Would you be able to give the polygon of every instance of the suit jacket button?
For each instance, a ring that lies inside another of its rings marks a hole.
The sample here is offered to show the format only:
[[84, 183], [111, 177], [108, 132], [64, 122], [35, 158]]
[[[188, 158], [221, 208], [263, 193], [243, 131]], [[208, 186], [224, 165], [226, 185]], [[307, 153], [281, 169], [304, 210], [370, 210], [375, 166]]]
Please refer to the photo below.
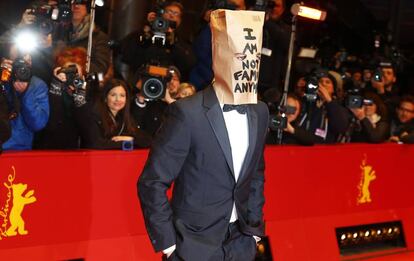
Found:
[[155, 244], [156, 242], [156, 240], [152, 240], [152, 243]]

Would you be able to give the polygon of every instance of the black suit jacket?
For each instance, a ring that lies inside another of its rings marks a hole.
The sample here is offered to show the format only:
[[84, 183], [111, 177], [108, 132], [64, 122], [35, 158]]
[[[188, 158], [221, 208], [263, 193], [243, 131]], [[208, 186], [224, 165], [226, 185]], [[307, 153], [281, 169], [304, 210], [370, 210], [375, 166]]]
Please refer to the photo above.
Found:
[[[268, 120], [268, 109], [264, 103], [248, 105], [249, 147], [237, 183], [235, 181], [230, 144], [221, 108], [213, 88], [209, 87], [193, 96], [178, 101], [168, 106], [168, 114], [156, 136], [146, 164], [138, 182], [138, 192], [149, 236], [156, 251], [161, 251], [175, 244], [178, 255], [186, 260], [206, 260], [221, 246], [226, 234], [234, 202], [235, 202], [242, 232], [248, 235], [264, 236], [264, 226], [262, 209], [264, 204], [264, 166], [263, 153]], [[167, 200], [166, 191], [174, 181], [174, 187], [171, 202]]]

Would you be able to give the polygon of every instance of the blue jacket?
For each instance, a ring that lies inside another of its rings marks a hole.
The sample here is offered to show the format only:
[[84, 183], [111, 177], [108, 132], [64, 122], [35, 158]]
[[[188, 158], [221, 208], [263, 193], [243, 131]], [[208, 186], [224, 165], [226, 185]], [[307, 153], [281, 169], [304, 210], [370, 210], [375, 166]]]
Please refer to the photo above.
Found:
[[[4, 150], [28, 150], [32, 149], [32, 145], [34, 133], [44, 128], [47, 123], [49, 115], [48, 88], [45, 82], [35, 76], [33, 76], [27, 90], [23, 93], [16, 93], [20, 106], [20, 110], [18, 113], [16, 118], [11, 121], [12, 136], [2, 146]], [[11, 84], [6, 86], [7, 94], [10, 103], [12, 97], [10, 90], [14, 87]]]

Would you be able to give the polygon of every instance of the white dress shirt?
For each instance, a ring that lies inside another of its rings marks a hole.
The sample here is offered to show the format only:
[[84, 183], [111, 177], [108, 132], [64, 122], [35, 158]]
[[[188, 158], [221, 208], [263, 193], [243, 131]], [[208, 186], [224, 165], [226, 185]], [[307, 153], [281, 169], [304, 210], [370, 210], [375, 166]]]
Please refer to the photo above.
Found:
[[[248, 121], [247, 114], [240, 114], [235, 110], [227, 112], [223, 112], [223, 115], [228, 135], [231, 148], [232, 157], [235, 180], [237, 182], [241, 171], [248, 148], [249, 144], [249, 140]], [[238, 219], [237, 215], [237, 211], [234, 202], [230, 220], [230, 224]]]

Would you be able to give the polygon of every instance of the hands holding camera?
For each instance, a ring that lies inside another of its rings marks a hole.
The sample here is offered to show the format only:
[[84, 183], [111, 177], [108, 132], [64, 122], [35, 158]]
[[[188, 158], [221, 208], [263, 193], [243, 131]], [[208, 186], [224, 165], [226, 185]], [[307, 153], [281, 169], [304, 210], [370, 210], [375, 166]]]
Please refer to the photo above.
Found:
[[374, 89], [376, 89], [378, 94], [384, 94], [385, 92], [385, 83], [383, 78], [381, 78], [381, 81], [376, 81], [375, 79], [371, 79], [371, 84]]
[[[0, 67], [4, 69], [2, 70], [7, 70], [9, 74], [7, 78], [9, 79], [3, 79], [3, 74], [1, 80], [6, 82], [10, 80], [10, 79], [14, 79], [13, 80], [12, 84], [17, 93], [24, 93], [27, 89], [29, 85], [29, 81], [23, 81], [19, 79], [13, 78], [11, 76], [13, 68], [13, 61], [9, 59], [7, 59], [3, 58]], [[26, 62], [27, 58], [29, 61], [31, 57], [29, 56], [25, 57], [24, 57]]]
[[61, 95], [63, 90], [66, 89], [67, 93], [72, 96], [74, 100], [75, 106], [80, 107], [86, 103], [86, 90], [83, 79], [81, 67], [77, 64], [73, 64], [66, 67], [56, 67], [53, 72], [55, 78], [52, 80], [51, 87], [49, 91], [54, 94]]
[[328, 90], [324, 85], [325, 84], [319, 84], [319, 87], [317, 92], [320, 99], [326, 103], [328, 103], [332, 101], [332, 97]]

